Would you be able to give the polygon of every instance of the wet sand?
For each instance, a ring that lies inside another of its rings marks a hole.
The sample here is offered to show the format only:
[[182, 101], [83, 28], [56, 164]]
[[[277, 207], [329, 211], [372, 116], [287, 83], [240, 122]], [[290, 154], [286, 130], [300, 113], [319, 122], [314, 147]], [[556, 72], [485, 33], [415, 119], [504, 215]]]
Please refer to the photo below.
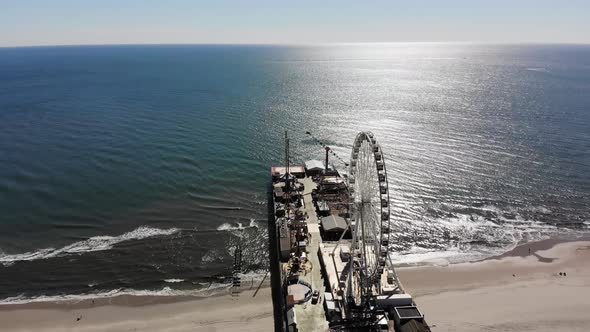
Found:
[[167, 297], [145, 297], [123, 296], [109, 299], [86, 300], [79, 303], [35, 303], [20, 305], [10, 305], [0, 306], [0, 331], [87, 331], [91, 332], [106, 331], [227, 331], [271, 331], [273, 326], [272, 306], [270, 288], [261, 288], [254, 298], [254, 290], [242, 292], [238, 298], [227, 295], [198, 299]]
[[[590, 324], [590, 241], [558, 242], [549, 240], [523, 245], [506, 254], [479, 262], [434, 267], [430, 266], [400, 268], [398, 272], [406, 290], [412, 294], [435, 332], [452, 331], [587, 331]], [[245, 291], [238, 298], [227, 295], [199, 299], [171, 297], [145, 297], [123, 296], [107, 299], [90, 300], [77, 303], [39, 303], [0, 306], [0, 331], [226, 331], [230, 330], [249, 331], [273, 331], [271, 292], [269, 288], [261, 288], [254, 298], [254, 290]]]

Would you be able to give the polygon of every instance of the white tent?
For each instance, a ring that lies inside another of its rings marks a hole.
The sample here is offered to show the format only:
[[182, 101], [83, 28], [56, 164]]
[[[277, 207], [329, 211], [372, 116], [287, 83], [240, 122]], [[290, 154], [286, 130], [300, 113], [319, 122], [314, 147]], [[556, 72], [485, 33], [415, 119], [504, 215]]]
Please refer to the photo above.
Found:
[[316, 160], [310, 160], [305, 162], [305, 167], [307, 171], [317, 172], [321, 171], [325, 169], [324, 164], [322, 161]]
[[339, 216], [335, 215], [331, 215], [321, 219], [321, 224], [324, 230], [328, 232], [333, 231], [344, 231], [347, 227], [347, 223], [345, 219]]
[[[319, 172], [324, 170], [325, 168], [325, 164], [323, 161], [317, 160], [310, 160], [305, 162], [305, 169], [309, 172]], [[328, 167], [329, 170], [334, 170], [335, 168], [333, 164], [329, 164]]]

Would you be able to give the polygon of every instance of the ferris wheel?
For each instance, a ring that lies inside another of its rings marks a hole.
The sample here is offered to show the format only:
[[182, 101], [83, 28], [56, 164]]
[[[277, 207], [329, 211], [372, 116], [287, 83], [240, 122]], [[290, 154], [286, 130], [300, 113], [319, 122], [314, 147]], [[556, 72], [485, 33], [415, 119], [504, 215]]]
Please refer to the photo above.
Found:
[[386, 167], [382, 150], [372, 132], [360, 132], [355, 139], [351, 155], [348, 183], [351, 196], [351, 223], [353, 239], [351, 250], [354, 254], [354, 259], [350, 265], [348, 295], [357, 306], [365, 306], [369, 304], [372, 298], [380, 292], [381, 278], [388, 260], [388, 251], [390, 236], [390, 226], [389, 193]]

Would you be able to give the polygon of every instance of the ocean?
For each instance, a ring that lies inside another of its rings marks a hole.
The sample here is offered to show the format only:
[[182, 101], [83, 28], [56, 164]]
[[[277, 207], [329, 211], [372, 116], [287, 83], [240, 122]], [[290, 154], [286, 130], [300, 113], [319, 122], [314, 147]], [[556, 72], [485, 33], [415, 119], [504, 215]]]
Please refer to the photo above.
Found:
[[309, 131], [329, 145], [342, 158], [347, 160], [357, 131], [372, 130], [385, 151], [391, 191], [393, 239], [390, 258], [399, 265], [452, 263], [484, 258], [507, 251], [518, 243], [548, 238], [584, 237], [590, 230], [590, 45], [502, 45], [435, 43], [302, 45], [298, 46], [221, 45], [77, 46], [0, 48], [0, 304], [129, 294], [154, 295], [205, 295], [228, 287], [235, 247], [243, 248], [245, 280], [262, 278], [268, 266], [267, 199], [270, 166], [282, 163], [284, 130], [289, 130], [293, 163], [322, 158], [323, 149], [304, 132]]

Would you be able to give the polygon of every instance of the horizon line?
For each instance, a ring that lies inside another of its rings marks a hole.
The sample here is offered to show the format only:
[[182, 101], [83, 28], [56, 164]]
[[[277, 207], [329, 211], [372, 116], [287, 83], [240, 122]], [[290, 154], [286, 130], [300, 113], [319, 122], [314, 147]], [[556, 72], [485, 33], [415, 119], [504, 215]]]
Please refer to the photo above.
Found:
[[535, 41], [507, 42], [502, 42], [492, 41], [488, 42], [480, 41], [392, 41], [388, 42], [319, 42], [297, 43], [261, 42], [222, 42], [214, 43], [198, 42], [176, 43], [103, 43], [94, 44], [90, 43], [86, 44], [83, 43], [79, 44], [39, 44], [17, 45], [0, 45], [0, 48], [24, 48], [47, 47], [103, 46], [327, 46], [350, 45], [409, 44], [467, 44], [490, 45], [581, 45], [590, 45], [590, 42], [561, 42], [549, 41], [545, 42]]

